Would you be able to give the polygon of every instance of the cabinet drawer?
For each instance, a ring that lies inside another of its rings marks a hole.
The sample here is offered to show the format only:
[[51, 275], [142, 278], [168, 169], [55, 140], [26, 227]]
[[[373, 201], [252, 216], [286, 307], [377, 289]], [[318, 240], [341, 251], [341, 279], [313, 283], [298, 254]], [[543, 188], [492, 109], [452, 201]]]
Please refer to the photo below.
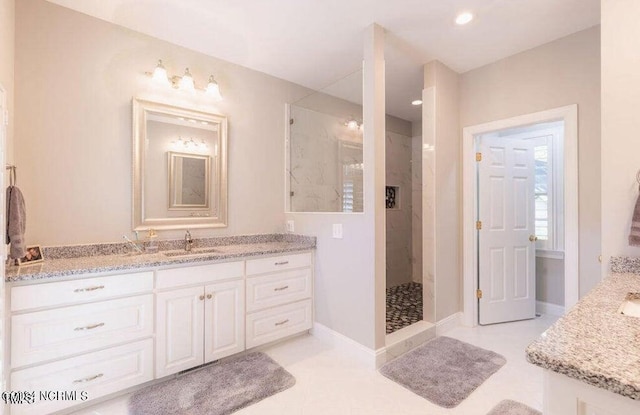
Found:
[[242, 277], [244, 274], [244, 261], [233, 262], [176, 268], [157, 271], [156, 276], [156, 289], [170, 288], [198, 284], [204, 284], [221, 280]]
[[[29, 405], [14, 405], [11, 409], [11, 415], [33, 415], [47, 414], [93, 399], [149, 381], [153, 379], [153, 339], [149, 339], [113, 348], [22, 370], [11, 373], [11, 389], [17, 391], [36, 391], [36, 403]], [[73, 400], [38, 400], [40, 391], [63, 391], [68, 392], [77, 391]]]
[[247, 305], [247, 311], [250, 312], [270, 307], [281, 305], [311, 297], [312, 286], [311, 279], [311, 268], [303, 268], [296, 270], [283, 272], [256, 277], [248, 278], [246, 283]]
[[301, 254], [297, 254], [272, 257], [249, 260], [247, 262], [247, 267], [246, 271], [247, 275], [253, 275], [277, 271], [311, 266], [311, 253], [305, 253]]
[[35, 308], [75, 304], [90, 301], [96, 301], [121, 296], [143, 293], [153, 289], [153, 272], [133, 273], [73, 280], [14, 287], [11, 290], [11, 311], [17, 311]]
[[51, 359], [58, 359], [72, 354], [85, 352], [127, 341], [136, 340], [153, 334], [153, 294], [146, 295], [37, 312], [19, 315], [11, 317], [11, 357], [12, 367], [18, 367]]
[[311, 299], [266, 310], [247, 315], [246, 320], [246, 345], [247, 349], [277, 340], [296, 333], [310, 329], [312, 325], [312, 314]]

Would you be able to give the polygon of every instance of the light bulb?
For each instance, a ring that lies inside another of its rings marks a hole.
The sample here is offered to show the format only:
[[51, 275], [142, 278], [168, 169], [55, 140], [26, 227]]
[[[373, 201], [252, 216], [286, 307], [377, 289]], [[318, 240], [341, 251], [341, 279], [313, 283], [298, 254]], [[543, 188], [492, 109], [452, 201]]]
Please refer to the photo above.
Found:
[[456, 24], [460, 25], [464, 25], [468, 23], [473, 20], [474, 17], [472, 13], [468, 12], [465, 12], [458, 15], [455, 20]]
[[347, 128], [350, 130], [357, 130], [359, 126], [357, 121], [354, 119], [350, 119], [346, 124]]
[[170, 85], [170, 82], [168, 78], [166, 69], [163, 65], [161, 60], [158, 60], [158, 63], [152, 75], [152, 80], [156, 83], [160, 85], [166, 85], [166, 86]]
[[181, 78], [179, 82], [179, 88], [182, 90], [189, 92], [194, 92], [195, 90], [195, 86], [193, 78], [189, 71], [189, 68], [186, 68], [184, 74]]
[[208, 84], [206, 88], [206, 93], [214, 99], [218, 101], [222, 100], [223, 99], [221, 94], [220, 91], [218, 83], [215, 80], [213, 75], [211, 75]]

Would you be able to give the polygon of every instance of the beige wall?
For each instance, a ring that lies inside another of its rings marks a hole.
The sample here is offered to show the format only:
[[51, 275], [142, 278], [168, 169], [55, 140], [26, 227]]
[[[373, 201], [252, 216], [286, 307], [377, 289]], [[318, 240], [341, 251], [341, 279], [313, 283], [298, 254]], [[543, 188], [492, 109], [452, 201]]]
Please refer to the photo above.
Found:
[[15, 34], [15, 0], [0, 0], [0, 84], [6, 90], [7, 106], [9, 113], [9, 124], [7, 128], [7, 150], [6, 159], [7, 163], [13, 163], [14, 113], [14, 56]]
[[[435, 306], [435, 321], [439, 321], [461, 310], [461, 187], [460, 176], [462, 167], [460, 155], [461, 143], [459, 124], [459, 75], [440, 62], [435, 61], [425, 65], [425, 88], [433, 87], [435, 92], [435, 107], [430, 115], [433, 119], [433, 130], [435, 134], [435, 198], [433, 202], [435, 207], [435, 261], [433, 265], [435, 280], [435, 305], [427, 305], [428, 297], [425, 297], [425, 309]], [[426, 163], [423, 167], [423, 180], [425, 176], [424, 170], [434, 169]], [[425, 254], [423, 261], [429, 261], [429, 256]]]
[[536, 261], [536, 300], [557, 305], [563, 306], [565, 302], [564, 260], [560, 259], [542, 258], [537, 256]]
[[[372, 25], [366, 31], [364, 46], [363, 107], [364, 133], [363, 139], [364, 167], [364, 212], [351, 214], [339, 213], [288, 213], [286, 218], [295, 221], [295, 232], [316, 236], [317, 240], [315, 282], [315, 321], [363, 345], [373, 351], [385, 345], [385, 211], [384, 207], [385, 155], [384, 36], [384, 31], [380, 26]], [[343, 228], [343, 239], [332, 238], [332, 224], [341, 224]]]
[[[193, 231], [194, 236], [275, 232], [284, 230], [284, 184], [282, 167], [284, 163], [284, 103], [296, 101], [311, 92], [305, 88], [104, 22], [41, 0], [22, 0], [16, 3], [16, 134], [16, 157], [20, 185], [25, 195], [27, 208], [27, 242], [46, 245], [114, 241], [131, 232], [131, 101], [133, 96], [164, 100], [224, 114], [229, 120], [229, 227], [224, 229]], [[201, 87], [210, 74], [215, 74], [226, 99], [214, 106], [200, 95], [190, 96], [171, 89], [154, 88], [143, 72], [152, 70], [160, 57], [171, 74], [179, 74], [188, 66]], [[161, 237], [182, 236], [184, 231], [162, 232]]]
[[460, 78], [460, 127], [464, 127], [578, 103], [579, 133], [579, 220], [580, 242], [579, 252], [580, 294], [584, 296], [600, 279], [600, 265], [598, 261], [601, 237], [600, 220], [600, 27], [594, 27], [463, 74]]
[[640, 256], [640, 248], [628, 246], [628, 238], [634, 204], [638, 195], [638, 184], [635, 177], [640, 167], [640, 115], [640, 52], [640, 3], [636, 0], [602, 0], [601, 5], [602, 33], [602, 217], [602, 236], [603, 272], [606, 273], [610, 256], [623, 255]]

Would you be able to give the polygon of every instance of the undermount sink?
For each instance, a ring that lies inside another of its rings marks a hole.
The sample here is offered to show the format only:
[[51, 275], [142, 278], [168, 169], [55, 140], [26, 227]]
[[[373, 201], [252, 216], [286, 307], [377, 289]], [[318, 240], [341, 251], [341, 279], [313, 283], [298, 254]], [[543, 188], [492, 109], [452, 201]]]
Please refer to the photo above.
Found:
[[168, 257], [175, 257], [194, 256], [214, 253], [218, 253], [221, 251], [216, 248], [201, 248], [199, 249], [193, 249], [190, 251], [183, 250], [179, 251], [172, 251], [162, 252], [162, 254]]
[[621, 314], [634, 317], [640, 317], [640, 293], [629, 293], [624, 301], [619, 308], [617, 313]]

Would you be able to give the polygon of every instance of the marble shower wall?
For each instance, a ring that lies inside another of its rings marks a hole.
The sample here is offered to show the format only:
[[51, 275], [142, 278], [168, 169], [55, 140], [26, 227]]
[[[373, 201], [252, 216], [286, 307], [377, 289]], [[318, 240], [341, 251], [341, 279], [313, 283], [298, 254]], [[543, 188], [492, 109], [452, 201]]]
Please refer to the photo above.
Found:
[[413, 218], [412, 211], [413, 202], [412, 169], [412, 138], [397, 133], [386, 131], [386, 185], [399, 187], [399, 205], [397, 209], [386, 209], [386, 273], [387, 287], [391, 287], [412, 281], [413, 270], [412, 259]]
[[422, 254], [422, 199], [422, 136], [418, 135], [411, 138], [412, 150], [411, 174], [412, 210], [412, 246], [412, 278], [413, 282], [423, 283]]
[[290, 127], [290, 207], [292, 212], [343, 212], [343, 189], [348, 188], [353, 190], [353, 212], [362, 212], [363, 207], [362, 144], [362, 130], [351, 131], [344, 124], [346, 119], [297, 106], [291, 105], [290, 113], [293, 123]]

